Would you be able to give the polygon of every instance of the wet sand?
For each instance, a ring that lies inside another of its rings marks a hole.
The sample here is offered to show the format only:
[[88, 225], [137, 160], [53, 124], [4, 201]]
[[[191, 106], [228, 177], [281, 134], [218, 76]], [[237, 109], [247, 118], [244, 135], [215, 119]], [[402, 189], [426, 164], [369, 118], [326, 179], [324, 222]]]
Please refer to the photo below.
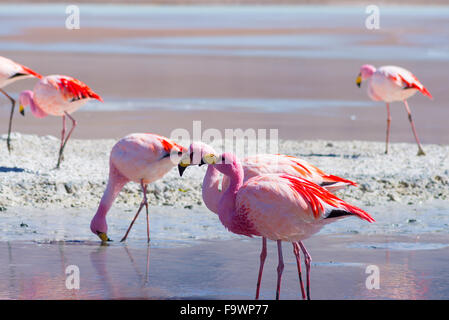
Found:
[[[116, 98], [132, 100], [139, 98], [220, 98], [297, 99], [315, 99], [369, 101], [364, 88], [360, 90], [355, 85], [355, 77], [362, 61], [309, 61], [305, 64], [302, 60], [290, 59], [212, 57], [152, 57], [125, 55], [66, 55], [46, 54], [46, 60], [21, 53], [13, 56], [24, 63], [41, 66], [39, 70], [44, 73], [58, 71], [64, 74], [70, 74], [85, 81], [106, 100]], [[328, 108], [322, 107], [303, 109], [293, 112], [268, 113], [253, 111], [230, 112], [225, 110], [206, 111], [202, 110], [178, 111], [159, 109], [113, 112], [102, 112], [78, 111], [74, 115], [79, 125], [72, 136], [76, 138], [118, 138], [132, 132], [156, 132], [168, 136], [176, 128], [192, 129], [192, 120], [201, 120], [204, 128], [216, 128], [222, 131], [226, 128], [278, 129], [282, 139], [316, 139], [385, 141], [386, 109], [382, 102], [375, 107], [356, 108], [352, 107]], [[449, 109], [446, 102], [449, 98], [449, 92], [444, 88], [441, 76], [435, 76], [442, 67], [439, 63], [425, 63], [405, 65], [427, 80], [426, 84], [436, 99], [432, 101], [418, 94], [409, 101], [414, 117], [418, 133], [423, 143], [449, 144], [449, 133], [445, 119], [449, 118]], [[16, 113], [12, 131], [59, 136], [61, 128], [61, 118], [49, 117], [37, 120], [29, 112], [25, 118]], [[391, 108], [392, 118], [391, 142], [414, 142], [406, 112], [400, 103], [394, 103]], [[8, 86], [8, 92], [15, 94], [34, 85], [32, 79]], [[8, 100], [0, 98], [0, 117], [6, 120], [10, 109]], [[2, 121], [0, 125], [0, 132], [7, 132], [7, 121]], [[332, 73], [327, 72], [332, 65]]]
[[[81, 242], [71, 241], [51, 243], [33, 243], [17, 241], [0, 243], [0, 252], [4, 262], [0, 267], [0, 290], [2, 299], [225, 299], [253, 299], [259, 261], [260, 239], [192, 242], [177, 248], [148, 247], [144, 244], [130, 246], [113, 242], [108, 246], [101, 246], [96, 242]], [[387, 236], [333, 235], [329, 236], [316, 236], [304, 242], [313, 258], [311, 274], [312, 299], [449, 299], [448, 268], [449, 238], [445, 235]], [[285, 266], [281, 294], [281, 299], [299, 299], [300, 295], [296, 265], [290, 244], [284, 243]], [[277, 257], [275, 243], [269, 242], [268, 253], [261, 289], [261, 299], [275, 299]], [[69, 290], [65, 287], [66, 277], [65, 269], [70, 265], [76, 265], [80, 271], [80, 290]], [[367, 289], [365, 283], [368, 276], [365, 269], [370, 265], [378, 266], [380, 273], [380, 289]]]
[[[78, 123], [72, 137], [79, 139], [118, 139], [132, 132], [152, 132], [170, 137], [174, 130], [180, 128], [185, 129], [193, 136], [193, 121], [200, 121], [203, 131], [209, 128], [218, 129], [223, 136], [226, 129], [277, 129], [279, 138], [284, 139], [302, 140], [321, 139], [348, 141], [353, 140], [378, 141], [385, 141], [386, 115], [383, 105], [377, 108], [321, 108], [317, 110], [304, 110], [293, 113], [274, 113], [207, 111], [169, 111], [157, 109], [133, 111], [89, 112], [77, 112], [74, 116]], [[430, 117], [426, 118], [429, 114], [427, 107], [414, 109], [414, 115], [418, 133], [422, 143], [449, 144], [449, 137], [446, 118], [446, 110], [441, 110], [439, 118]], [[61, 118], [55, 117], [48, 117], [44, 119], [37, 119], [28, 113], [25, 118], [16, 114], [13, 126], [13, 131], [25, 134], [31, 134], [59, 136], [62, 128]], [[391, 110], [393, 118], [390, 141], [415, 143], [405, 110], [399, 105]], [[0, 125], [3, 132], [7, 132], [7, 122], [3, 121]], [[5, 121], [9, 111], [4, 109], [0, 114]]]

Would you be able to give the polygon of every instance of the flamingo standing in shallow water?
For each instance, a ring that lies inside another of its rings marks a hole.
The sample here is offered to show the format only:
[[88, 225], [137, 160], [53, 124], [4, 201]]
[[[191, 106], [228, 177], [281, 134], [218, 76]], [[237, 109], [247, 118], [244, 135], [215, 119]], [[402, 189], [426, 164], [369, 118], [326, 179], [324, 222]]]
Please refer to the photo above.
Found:
[[127, 231], [121, 241], [125, 240], [141, 210], [144, 206], [146, 207], [147, 229], [147, 237], [150, 242], [149, 231], [148, 204], [146, 195], [147, 191], [147, 184], [155, 181], [161, 178], [169, 171], [178, 164], [183, 155], [184, 148], [165, 137], [154, 134], [135, 133], [127, 136], [118, 141], [112, 149], [110, 156], [110, 163], [108, 184], [103, 195], [96, 213], [91, 222], [90, 228], [93, 233], [97, 235], [103, 242], [108, 241], [106, 216], [115, 199], [125, 184], [131, 181], [139, 183], [142, 189], [143, 199], [138, 210]]
[[[303, 160], [298, 158], [284, 155], [264, 154], [246, 157], [242, 162], [244, 182], [254, 177], [266, 174], [287, 174], [312, 181], [317, 184], [321, 184], [324, 188], [334, 191], [352, 184], [356, 187], [356, 183], [336, 176], [326, 174], [323, 171]], [[209, 165], [202, 186], [203, 199], [207, 207], [213, 212], [218, 213], [219, 204], [223, 193], [219, 191], [220, 178], [219, 177], [220, 172], [214, 166]], [[189, 149], [189, 153], [185, 155], [183, 160], [178, 165], [181, 176], [187, 166], [195, 164], [200, 165], [205, 163], [204, 157], [208, 155], [215, 155], [217, 154], [213, 148], [201, 142], [193, 142]], [[292, 242], [294, 254], [296, 258], [301, 291], [304, 300], [306, 296], [302, 280], [300, 262], [299, 249], [301, 248], [305, 255], [305, 259], [307, 275], [307, 298], [310, 299], [310, 268], [311, 258], [301, 241]], [[262, 237], [262, 247], [256, 293], [256, 299], [259, 298], [260, 287], [263, 268], [267, 253], [266, 244], [266, 237]], [[229, 177], [224, 175], [222, 185], [222, 190], [227, 190], [230, 183]]]
[[432, 99], [432, 95], [430, 93], [411, 72], [403, 68], [396, 66], [383, 66], [378, 69], [371, 65], [363, 65], [360, 69], [360, 73], [355, 82], [360, 88], [362, 81], [369, 80], [367, 91], [370, 98], [375, 101], [382, 101], [386, 102], [387, 112], [386, 148], [385, 153], [388, 154], [388, 148], [390, 132], [391, 117], [390, 112], [390, 103], [396, 101], [403, 101], [418, 148], [418, 155], [425, 155], [419, 140], [408, 104], [407, 99], [414, 95], [418, 91]]
[[9, 59], [4, 57], [0, 56], [0, 92], [4, 94], [11, 102], [11, 111], [10, 115], [8, 128], [7, 147], [9, 152], [11, 151], [10, 138], [11, 131], [12, 125], [12, 121], [15, 105], [15, 100], [5, 92], [2, 88], [18, 80], [34, 77], [38, 78], [42, 78], [42, 76], [29, 68], [24, 66]]
[[[102, 98], [94, 92], [84, 83], [72, 77], [61, 75], [50, 75], [41, 78], [35, 86], [33, 91], [30, 90], [22, 91], [19, 97], [20, 107], [20, 113], [24, 116], [24, 108], [29, 106], [33, 115], [38, 118], [43, 118], [49, 115], [58, 116], [62, 116], [63, 126], [61, 136], [61, 141], [56, 168], [59, 168], [63, 157], [63, 153], [65, 146], [77, 124], [76, 120], [70, 115], [86, 103], [89, 99], [95, 99], [103, 102]], [[66, 137], [66, 115], [72, 122], [72, 127]]]
[[[279, 299], [282, 273], [284, 268], [282, 252], [282, 241], [297, 242], [306, 257], [310, 256], [301, 241], [318, 232], [323, 226], [346, 216], [354, 215], [369, 222], [374, 222], [373, 218], [366, 212], [341, 200], [325, 189], [305, 179], [286, 174], [264, 174], [248, 179], [244, 184], [244, 170], [239, 160], [232, 153], [224, 153], [218, 157], [212, 154], [204, 156], [205, 162], [227, 176], [230, 181], [229, 187], [223, 192], [218, 205], [218, 216], [223, 225], [229, 230], [234, 233], [247, 236], [261, 236], [277, 242], [279, 259], [276, 295], [276, 299]], [[306, 283], [310, 283], [309, 277]]]

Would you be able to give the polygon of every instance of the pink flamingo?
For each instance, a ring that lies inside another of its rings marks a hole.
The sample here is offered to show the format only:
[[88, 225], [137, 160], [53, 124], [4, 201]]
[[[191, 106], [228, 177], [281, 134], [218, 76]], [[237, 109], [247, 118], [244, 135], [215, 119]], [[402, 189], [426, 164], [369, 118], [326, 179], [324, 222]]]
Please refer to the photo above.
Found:
[[93, 233], [97, 235], [103, 242], [108, 241], [106, 216], [115, 199], [123, 187], [130, 181], [140, 183], [143, 195], [143, 199], [138, 210], [125, 235], [120, 241], [125, 241], [131, 229], [143, 206], [146, 206], [147, 230], [147, 236], [148, 242], [150, 241], [149, 232], [148, 203], [146, 195], [147, 191], [147, 184], [155, 181], [161, 178], [176, 165], [182, 157], [184, 151], [183, 147], [165, 137], [160, 136], [156, 134], [144, 133], [135, 133], [127, 136], [118, 141], [111, 150], [110, 159], [109, 177], [107, 186], [96, 213], [91, 222], [90, 228]]
[[[28, 90], [21, 92], [19, 99], [20, 105], [19, 109], [21, 114], [24, 115], [24, 108], [29, 106], [33, 115], [38, 118], [43, 118], [49, 115], [58, 116], [62, 116], [63, 126], [61, 136], [61, 141], [58, 160], [56, 167], [58, 169], [63, 158], [63, 153], [65, 146], [77, 124], [76, 120], [70, 115], [86, 103], [89, 99], [95, 99], [103, 102], [102, 98], [94, 92], [84, 83], [72, 77], [60, 75], [50, 75], [41, 78], [35, 86], [33, 91]], [[65, 138], [66, 126], [66, 115], [72, 122], [72, 127], [67, 136]]]
[[[205, 162], [230, 178], [229, 188], [223, 192], [218, 205], [218, 216], [223, 225], [230, 231], [237, 234], [248, 236], [261, 236], [277, 242], [279, 263], [277, 269], [278, 275], [277, 280], [276, 299], [279, 299], [282, 273], [284, 268], [282, 249], [282, 241], [287, 241], [298, 244], [306, 257], [306, 268], [310, 270], [310, 256], [301, 241], [316, 233], [325, 225], [347, 216], [354, 215], [369, 222], [374, 222], [373, 218], [366, 212], [341, 200], [325, 189], [305, 179], [286, 174], [264, 174], [251, 178], [244, 182], [244, 170], [239, 160], [232, 153], [224, 153], [218, 157], [213, 154], [203, 156]], [[310, 283], [309, 276], [307, 282], [308, 287]]]
[[11, 111], [9, 121], [7, 143], [7, 147], [9, 152], [11, 151], [10, 138], [12, 123], [13, 116], [15, 105], [15, 100], [2, 89], [4, 87], [18, 80], [34, 77], [38, 78], [42, 78], [42, 76], [29, 68], [11, 60], [7, 58], [0, 56], [0, 92], [4, 94], [11, 102]]
[[403, 101], [418, 148], [418, 155], [425, 155], [419, 140], [408, 104], [407, 99], [411, 97], [418, 91], [432, 99], [432, 95], [430, 93], [411, 72], [403, 68], [396, 66], [383, 66], [378, 69], [371, 65], [363, 65], [360, 69], [360, 73], [356, 80], [356, 84], [360, 87], [363, 80], [369, 80], [367, 91], [369, 97], [375, 101], [382, 101], [386, 102], [387, 112], [386, 148], [385, 153], [388, 154], [388, 148], [390, 132], [391, 117], [390, 112], [390, 103], [396, 101]]
[[[328, 190], [335, 191], [350, 185], [358, 186], [354, 182], [335, 176], [324, 173], [323, 171], [302, 159], [290, 156], [269, 154], [262, 154], [247, 157], [242, 161], [242, 165], [244, 172], [244, 182], [251, 178], [265, 174], [288, 174], [309, 180], [324, 187]], [[209, 166], [203, 181], [202, 191], [203, 199], [209, 210], [218, 214], [218, 208], [221, 197], [223, 193], [219, 191], [220, 177], [219, 179], [220, 172], [213, 166]], [[181, 176], [188, 165], [200, 165], [205, 163], [204, 156], [211, 154], [215, 155], [217, 154], [213, 148], [201, 142], [193, 142], [189, 148], [189, 152], [177, 166]], [[262, 249], [260, 257], [260, 264], [256, 292], [256, 299], [259, 298], [260, 287], [264, 263], [267, 255], [266, 242], [266, 238], [262, 236]], [[301, 245], [297, 242], [293, 242], [293, 251], [296, 257], [300, 286], [303, 298], [306, 297], [302, 280], [299, 249]], [[228, 188], [230, 181], [228, 177], [224, 175], [222, 183], [222, 191]], [[306, 261], [310, 266], [311, 260], [310, 255], [306, 255]], [[307, 290], [307, 297], [310, 298], [310, 289], [308, 285]]]

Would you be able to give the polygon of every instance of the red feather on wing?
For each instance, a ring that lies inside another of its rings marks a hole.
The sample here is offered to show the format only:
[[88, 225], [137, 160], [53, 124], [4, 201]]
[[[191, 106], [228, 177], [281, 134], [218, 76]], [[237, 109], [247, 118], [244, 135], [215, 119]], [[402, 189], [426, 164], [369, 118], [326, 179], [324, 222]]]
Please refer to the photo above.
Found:
[[319, 218], [320, 212], [324, 212], [322, 201], [332, 206], [346, 211], [359, 217], [360, 218], [369, 222], [373, 222], [375, 221], [368, 213], [361, 209], [347, 203], [325, 189], [307, 180], [290, 175], [281, 175], [281, 177], [288, 180], [291, 184], [291, 188], [303, 197], [310, 205], [315, 218]]
[[58, 85], [61, 91], [66, 93], [76, 100], [90, 98], [96, 99], [103, 102], [103, 99], [97, 94], [90, 89], [87, 85], [80, 81], [74, 78], [62, 77], [59, 80]]

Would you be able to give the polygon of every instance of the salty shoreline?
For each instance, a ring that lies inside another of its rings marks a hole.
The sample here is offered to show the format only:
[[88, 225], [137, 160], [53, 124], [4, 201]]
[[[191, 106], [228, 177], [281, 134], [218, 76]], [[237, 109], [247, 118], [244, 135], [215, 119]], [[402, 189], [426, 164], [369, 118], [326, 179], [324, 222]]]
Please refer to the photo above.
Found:
[[[397, 202], [406, 205], [412, 205], [435, 200], [446, 200], [449, 196], [449, 145], [424, 145], [427, 156], [417, 157], [415, 144], [399, 143], [392, 143], [388, 156], [384, 154], [384, 143], [378, 142], [317, 140], [307, 141], [279, 140], [278, 152], [303, 158], [327, 172], [359, 182], [360, 188], [349, 188], [344, 191], [344, 199], [355, 204], [374, 206], [389, 202]], [[0, 151], [2, 155], [0, 162], [0, 207], [29, 206], [40, 208], [55, 207], [80, 207], [91, 208], [96, 207], [104, 191], [108, 176], [109, 164], [109, 153], [116, 140], [112, 139], [98, 140], [72, 140], [68, 143], [65, 154], [65, 160], [60, 170], [54, 170], [59, 139], [52, 136], [25, 135], [14, 133], [12, 141], [14, 149], [9, 155], [6, 149], [6, 135], [2, 135], [0, 142]], [[175, 168], [162, 179], [149, 186], [149, 200], [154, 205], [161, 205], [182, 207], [202, 204], [201, 193], [201, 184], [205, 168], [190, 168], [181, 180]], [[130, 182], [120, 194], [117, 200], [117, 205], [135, 206], [141, 202], [139, 185]], [[213, 145], [219, 151], [222, 145], [217, 142]], [[188, 140], [180, 144], [188, 145]]]

